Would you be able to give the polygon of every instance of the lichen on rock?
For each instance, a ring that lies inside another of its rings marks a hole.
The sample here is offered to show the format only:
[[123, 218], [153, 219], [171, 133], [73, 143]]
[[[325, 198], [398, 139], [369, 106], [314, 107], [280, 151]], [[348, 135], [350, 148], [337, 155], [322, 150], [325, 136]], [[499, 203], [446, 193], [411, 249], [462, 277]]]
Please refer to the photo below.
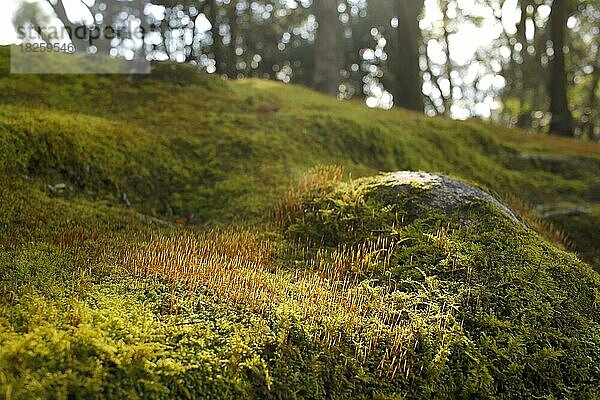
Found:
[[492, 204], [517, 223], [518, 219], [511, 210], [499, 201], [489, 194], [466, 183], [456, 180], [444, 175], [434, 174], [422, 172], [404, 171], [399, 171], [386, 174], [380, 177], [380, 181], [387, 186], [391, 186], [403, 191], [407, 188], [416, 187], [426, 189], [426, 193], [423, 197], [423, 202], [438, 209], [448, 216], [459, 208], [469, 204], [476, 200], [483, 200]]

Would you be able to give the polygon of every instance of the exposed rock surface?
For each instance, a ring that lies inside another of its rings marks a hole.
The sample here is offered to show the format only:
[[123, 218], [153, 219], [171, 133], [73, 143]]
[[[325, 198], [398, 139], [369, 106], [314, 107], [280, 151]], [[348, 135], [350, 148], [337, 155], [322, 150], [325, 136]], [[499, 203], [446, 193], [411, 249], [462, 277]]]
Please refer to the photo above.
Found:
[[465, 183], [442, 175], [421, 172], [405, 171], [400, 171], [386, 174], [381, 177], [381, 183], [399, 190], [406, 190], [412, 188], [417, 188], [426, 189], [427, 193], [423, 197], [424, 202], [428, 205], [438, 209], [448, 216], [460, 207], [478, 200], [483, 200], [491, 203], [516, 222], [519, 221], [511, 210], [499, 201], [489, 194]]

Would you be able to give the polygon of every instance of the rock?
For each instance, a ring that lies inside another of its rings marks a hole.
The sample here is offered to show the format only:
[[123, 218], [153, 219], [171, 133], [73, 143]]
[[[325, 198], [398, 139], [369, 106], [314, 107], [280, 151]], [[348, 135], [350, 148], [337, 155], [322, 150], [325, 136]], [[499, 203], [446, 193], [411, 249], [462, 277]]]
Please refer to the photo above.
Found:
[[[445, 226], [456, 223], [455, 227], [474, 226], [487, 232], [503, 229], [510, 225], [517, 230], [525, 226], [510, 209], [489, 194], [468, 184], [443, 175], [408, 171], [399, 171], [350, 181], [333, 183], [328, 187], [306, 195], [301, 206], [290, 217], [287, 233], [293, 238], [333, 246], [343, 243], [357, 243], [377, 236], [394, 235], [405, 227], [412, 225], [418, 230], [424, 229], [421, 225], [429, 227], [438, 226]], [[412, 233], [405, 233], [408, 238]]]
[[378, 180], [380, 185], [384, 185], [388, 187], [392, 187], [396, 190], [403, 191], [413, 188], [424, 190], [426, 191], [422, 199], [425, 204], [439, 210], [446, 215], [450, 215], [460, 207], [474, 202], [480, 200], [486, 201], [495, 206], [506, 215], [516, 222], [520, 221], [508, 207], [507, 207], [488, 193], [460, 181], [441, 175], [421, 172], [405, 171], [383, 174]]

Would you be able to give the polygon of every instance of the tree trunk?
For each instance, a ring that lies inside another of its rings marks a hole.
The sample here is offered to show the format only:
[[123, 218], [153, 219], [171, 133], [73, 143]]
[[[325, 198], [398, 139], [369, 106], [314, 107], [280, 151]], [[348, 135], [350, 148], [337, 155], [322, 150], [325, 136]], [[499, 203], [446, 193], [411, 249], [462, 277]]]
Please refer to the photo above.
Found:
[[336, 97], [339, 91], [340, 77], [340, 70], [342, 66], [342, 61], [343, 51], [341, 25], [339, 20], [338, 5], [338, 0], [314, 0], [314, 12], [317, 19], [318, 25], [316, 36], [314, 52], [314, 58], [313, 87], [317, 90]]
[[165, 10], [164, 18], [161, 20], [160, 25], [160, 29], [163, 47], [164, 47], [164, 51], [168, 58], [171, 59], [171, 56], [169, 48], [169, 43], [167, 37], [167, 33], [169, 30], [169, 24], [170, 8], [166, 7]]
[[549, 84], [550, 98], [550, 110], [552, 114], [552, 118], [550, 128], [551, 133], [566, 136], [574, 136], [574, 121], [568, 106], [567, 91], [567, 78], [566, 74], [564, 49], [566, 33], [566, 25], [568, 17], [567, 4], [567, 0], [554, 0], [550, 17], [550, 34], [554, 52], [553, 58], [550, 64], [550, 80]]
[[213, 43], [212, 46], [212, 51], [215, 63], [216, 73], [223, 76], [226, 72], [226, 66], [224, 60], [224, 55], [222, 38], [220, 34], [220, 20], [219, 16], [218, 7], [215, 0], [208, 0], [209, 15], [209, 19], [211, 24], [211, 34]]
[[449, 23], [450, 19], [448, 15], [448, 5], [447, 1], [442, 1], [443, 25], [443, 31], [444, 49], [446, 58], [445, 67], [446, 77], [449, 83], [449, 91], [446, 96], [442, 95], [444, 99], [444, 113], [446, 116], [450, 116], [453, 99], [454, 85], [453, 83], [452, 72], [454, 69], [453, 63], [451, 58], [450, 47], [450, 39]]
[[424, 0], [395, 0], [395, 10], [398, 20], [398, 27], [396, 31], [396, 44], [393, 54], [390, 54], [390, 67], [394, 76], [394, 86], [390, 88], [394, 98], [395, 105], [409, 109], [423, 112], [422, 81], [419, 63], [421, 39], [422, 37], [418, 19], [424, 5]]
[[240, 27], [238, 21], [236, 2], [231, 2], [226, 11], [226, 21], [229, 26], [230, 42], [227, 49], [223, 49], [226, 68], [226, 74], [230, 77], [235, 78], [239, 73], [243, 73], [245, 71], [238, 71], [237, 67], [239, 56], [237, 54], [236, 50], [238, 46], [244, 49], [243, 43], [241, 46]]
[[80, 24], [76, 24], [71, 22], [68, 17], [63, 2], [65, 0], [58, 0], [55, 4], [49, 3], [52, 7], [57, 17], [68, 31], [69, 36], [73, 45], [77, 51], [85, 51], [87, 48], [87, 41], [84, 35], [87, 35], [87, 28]]
[[[519, 111], [517, 122], [517, 126], [524, 129], [531, 129], [531, 121], [532, 103], [530, 97], [532, 93], [528, 90], [524, 90], [524, 80], [523, 67], [537, 69], [531, 64], [537, 60], [529, 56], [527, 49], [528, 45], [526, 34], [527, 8], [532, 3], [528, 0], [520, 0], [520, 6], [521, 16], [517, 25], [516, 38], [517, 42], [512, 46], [513, 56], [510, 60], [511, 65], [510, 69], [512, 77], [512, 85], [517, 87], [521, 86], [521, 90], [516, 91], [515, 96], [519, 101]], [[522, 57], [521, 65], [516, 61], [517, 53]], [[515, 48], [517, 43], [521, 45], [521, 49], [518, 53]]]
[[594, 127], [597, 126], [594, 117], [594, 111], [599, 103], [600, 97], [596, 93], [600, 86], [600, 66], [596, 65], [594, 67], [594, 72], [592, 84], [591, 83], [589, 94], [586, 110], [584, 114], [587, 118], [587, 121], [583, 123], [582, 129], [584, 136], [592, 140], [596, 140], [600, 138], [595, 135], [594, 131]]

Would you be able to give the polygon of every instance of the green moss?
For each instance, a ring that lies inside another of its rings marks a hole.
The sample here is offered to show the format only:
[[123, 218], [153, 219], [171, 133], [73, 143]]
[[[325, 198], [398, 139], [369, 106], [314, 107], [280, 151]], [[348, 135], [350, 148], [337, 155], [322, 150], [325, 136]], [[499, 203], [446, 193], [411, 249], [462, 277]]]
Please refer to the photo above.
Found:
[[[598, 276], [571, 254], [559, 250], [485, 203], [476, 203], [450, 216], [422, 204], [419, 197], [431, 187], [417, 184], [407, 193], [392, 192], [376, 177], [343, 183], [305, 197], [303, 213], [294, 214], [285, 232], [275, 231], [267, 216], [288, 185], [316, 164], [340, 164], [355, 177], [402, 169], [437, 171], [473, 181], [501, 195], [512, 194], [535, 205], [560, 202], [595, 204], [600, 164], [600, 146], [553, 138], [528, 136], [482, 123], [433, 119], [402, 110], [369, 110], [356, 103], [338, 102], [300, 87], [259, 80], [223, 81], [181, 65], [159, 64], [150, 76], [19, 76], [7, 74], [8, 48], [0, 48], [0, 335], [0, 392], [3, 397], [112, 398], [522, 398], [526, 397], [589, 398], [599, 397]], [[124, 253], [162, 235], [187, 235], [205, 225], [223, 225], [243, 222], [276, 248], [273, 264], [255, 274], [265, 286], [277, 277], [282, 295], [260, 314], [245, 304], [234, 304], [200, 288], [193, 293], [164, 279], [139, 280], [124, 271]], [[306, 285], [295, 272], [318, 268], [326, 271], [364, 244], [368, 250], [363, 259], [351, 261], [345, 277], [356, 284], [345, 292], [323, 286], [337, 296], [350, 293], [364, 301], [365, 313], [359, 316], [334, 310], [335, 300], [309, 311], [296, 297]], [[597, 224], [581, 218], [558, 221], [586, 259], [595, 263]], [[193, 215], [191, 228], [167, 223], [175, 216]], [[260, 106], [276, 105], [278, 112], [260, 113]], [[312, 247], [298, 252], [297, 242]]]
[[[457, 122], [439, 118], [432, 119], [401, 110], [386, 112], [369, 110], [358, 104], [336, 102], [303, 88], [258, 80], [226, 81], [215, 79], [184, 65], [158, 64], [150, 76], [98, 75], [65, 75], [48, 77], [37, 75], [1, 75], [0, 131], [2, 139], [2, 160], [9, 163], [17, 176], [27, 174], [39, 179], [42, 186], [64, 183], [91, 199], [102, 198], [121, 205], [124, 192], [137, 210], [156, 215], [194, 215], [198, 223], [224, 223], [237, 219], [257, 220], [289, 182], [314, 164], [341, 164], [355, 176], [368, 175], [384, 170], [424, 170], [456, 175], [482, 184], [502, 195], [515, 195], [536, 206], [562, 202], [594, 201], [592, 189], [600, 183], [600, 146], [547, 137], [532, 137], [477, 122]], [[8, 66], [9, 48], [0, 48], [0, 64]], [[257, 111], [264, 104], [277, 106], [278, 112], [263, 114]]]
[[[504, 398], [538, 396], [564, 397], [573, 392], [585, 398], [598, 395], [596, 383], [600, 376], [594, 360], [600, 359], [598, 348], [600, 329], [598, 307], [600, 280], [597, 274], [575, 257], [548, 244], [535, 233], [515, 222], [490, 203], [480, 202], [447, 216], [426, 204], [421, 196], [427, 194], [419, 187], [396, 192], [383, 178], [369, 178], [351, 182], [309, 197], [303, 206], [308, 212], [297, 215], [295, 222], [287, 228], [287, 234], [295, 240], [330, 246], [360, 245], [376, 238], [388, 244], [391, 268], [381, 270], [352, 270], [361, 279], [374, 279], [379, 285], [419, 296], [428, 296], [433, 304], [447, 304], [453, 321], [461, 321], [456, 338], [460, 346], [445, 350], [441, 342], [417, 350], [416, 358], [444, 357], [443, 365], [423, 365], [422, 376], [436, 376], [426, 383], [437, 390], [449, 383], [451, 389], [445, 395]], [[415, 379], [418, 394], [424, 389]], [[412, 215], [408, 210], [422, 208]], [[427, 284], [436, 281], [435, 290]]]
[[600, 224], [600, 206], [592, 204], [584, 205], [584, 209], [580, 211], [552, 214], [547, 218], [551, 221], [563, 231], [568, 233], [568, 239], [571, 249], [579, 255], [583, 259], [589, 262], [593, 266], [600, 266], [600, 247], [598, 244], [600, 240], [600, 234], [598, 227]]

